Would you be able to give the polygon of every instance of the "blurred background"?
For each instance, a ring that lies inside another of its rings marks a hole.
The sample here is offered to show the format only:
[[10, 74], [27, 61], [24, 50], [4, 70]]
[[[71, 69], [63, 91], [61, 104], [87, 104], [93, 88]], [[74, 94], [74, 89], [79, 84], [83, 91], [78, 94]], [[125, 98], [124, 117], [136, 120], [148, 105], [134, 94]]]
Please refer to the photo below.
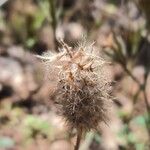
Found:
[[65, 42], [74, 47], [86, 37], [87, 40], [92, 42], [95, 41], [95, 46], [100, 54], [107, 60], [111, 62], [110, 71], [111, 69], [110, 77], [113, 81], [113, 89], [112, 93], [113, 99], [111, 110], [110, 120], [107, 126], [102, 126], [100, 131], [87, 133], [82, 141], [81, 150], [150, 150], [150, 77], [149, 73], [150, 69], [150, 0], [0, 0], [0, 150], [72, 150], [76, 137], [74, 132], [69, 132], [62, 118], [56, 112], [53, 102], [52, 94], [54, 90], [55, 82], [55, 75], [52, 81], [45, 80], [45, 73], [42, 65], [35, 55], [40, 55], [48, 51], [58, 52], [58, 38], [63, 38]]

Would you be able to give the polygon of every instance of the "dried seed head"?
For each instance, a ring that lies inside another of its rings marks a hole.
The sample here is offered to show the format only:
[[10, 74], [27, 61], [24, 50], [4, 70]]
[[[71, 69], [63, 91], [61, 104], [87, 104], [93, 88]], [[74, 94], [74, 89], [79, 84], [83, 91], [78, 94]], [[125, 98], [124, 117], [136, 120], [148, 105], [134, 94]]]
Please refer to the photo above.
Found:
[[107, 107], [110, 101], [109, 93], [110, 85], [107, 76], [107, 72], [104, 71], [105, 62], [102, 59], [95, 55], [92, 49], [92, 44], [88, 47], [83, 46], [73, 50], [66, 44], [61, 40], [60, 42], [62, 46], [61, 52], [58, 54], [51, 55], [47, 57], [44, 56], [41, 58], [45, 59], [49, 67], [50, 65], [52, 70], [57, 68], [59, 81], [58, 79], [55, 95], [55, 101], [60, 113], [64, 117], [71, 128], [81, 129], [85, 131], [97, 128], [100, 122], [107, 122]]

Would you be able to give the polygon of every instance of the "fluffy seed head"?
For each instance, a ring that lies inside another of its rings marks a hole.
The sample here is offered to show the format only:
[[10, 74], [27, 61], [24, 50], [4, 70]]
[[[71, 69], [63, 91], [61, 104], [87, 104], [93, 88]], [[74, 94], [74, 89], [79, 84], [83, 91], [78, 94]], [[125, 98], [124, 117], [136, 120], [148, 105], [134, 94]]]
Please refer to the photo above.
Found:
[[107, 73], [105, 70], [106, 62], [102, 60], [99, 56], [96, 56], [93, 51], [93, 45], [86, 46], [82, 45], [75, 49], [72, 49], [60, 39], [60, 43], [62, 46], [60, 53], [56, 54], [47, 55], [42, 57], [51, 69], [50, 72], [53, 70], [57, 70], [59, 79], [57, 83], [55, 94], [54, 98], [58, 109], [61, 114], [66, 120], [69, 126], [69, 127], [79, 129], [85, 130], [85, 131], [97, 128], [100, 122], [107, 122], [107, 113], [108, 105], [110, 101], [109, 91], [110, 91], [110, 83], [107, 77]]

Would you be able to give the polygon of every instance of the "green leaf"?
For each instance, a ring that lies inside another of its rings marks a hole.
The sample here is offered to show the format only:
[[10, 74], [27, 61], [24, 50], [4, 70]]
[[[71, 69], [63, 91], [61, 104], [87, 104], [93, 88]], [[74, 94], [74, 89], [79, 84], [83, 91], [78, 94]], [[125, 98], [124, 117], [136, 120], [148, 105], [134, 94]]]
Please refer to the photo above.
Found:
[[36, 42], [35, 38], [29, 38], [26, 42], [27, 47], [31, 48], [35, 43]]
[[133, 121], [137, 124], [143, 126], [145, 126], [145, 117], [143, 116], [139, 116], [133, 119]]
[[30, 128], [32, 130], [36, 130], [43, 134], [50, 134], [51, 130], [51, 126], [50, 125], [47, 121], [43, 120], [40, 118], [36, 116], [29, 115], [25, 120], [24, 123], [26, 127], [26, 128]]
[[101, 138], [99, 134], [95, 134], [94, 137], [94, 138], [98, 144], [99, 143], [101, 142]]
[[137, 143], [135, 146], [136, 150], [144, 150], [145, 149], [145, 145], [142, 143]]
[[124, 144], [125, 146], [128, 142], [128, 137], [129, 129], [127, 124], [124, 124], [124, 125], [118, 133], [117, 135], [118, 137]]
[[45, 18], [45, 16], [41, 11], [40, 9], [39, 11], [37, 11], [34, 17], [33, 28], [34, 29], [36, 30], [40, 28], [41, 27], [43, 22]]
[[127, 136], [129, 143], [137, 143], [137, 139], [135, 134], [131, 132], [127, 134], [129, 135]]

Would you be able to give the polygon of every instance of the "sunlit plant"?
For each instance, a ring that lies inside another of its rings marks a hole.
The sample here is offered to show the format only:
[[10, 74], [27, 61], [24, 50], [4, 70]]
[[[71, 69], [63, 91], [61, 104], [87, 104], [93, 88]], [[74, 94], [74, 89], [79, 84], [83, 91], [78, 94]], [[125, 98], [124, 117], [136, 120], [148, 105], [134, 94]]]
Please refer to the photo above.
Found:
[[75, 150], [79, 150], [80, 141], [84, 133], [91, 130], [97, 130], [99, 126], [99, 123], [103, 122], [107, 123], [108, 119], [108, 106], [110, 102], [110, 97], [109, 93], [111, 88], [110, 87], [110, 82], [108, 79], [108, 72], [105, 71], [105, 67], [107, 63], [103, 60], [97, 55], [95, 53], [93, 49], [93, 44], [88, 46], [83, 44], [73, 49], [61, 40], [59, 42], [63, 48], [60, 48], [60, 52], [53, 54], [54, 53], [47, 54], [41, 57], [44, 61], [45, 64], [49, 66], [49, 71], [52, 75], [52, 70], [57, 70], [58, 78], [57, 86], [56, 87], [54, 99], [59, 113], [63, 116], [67, 123], [69, 128], [76, 129], [77, 133], [77, 141], [75, 146]]

